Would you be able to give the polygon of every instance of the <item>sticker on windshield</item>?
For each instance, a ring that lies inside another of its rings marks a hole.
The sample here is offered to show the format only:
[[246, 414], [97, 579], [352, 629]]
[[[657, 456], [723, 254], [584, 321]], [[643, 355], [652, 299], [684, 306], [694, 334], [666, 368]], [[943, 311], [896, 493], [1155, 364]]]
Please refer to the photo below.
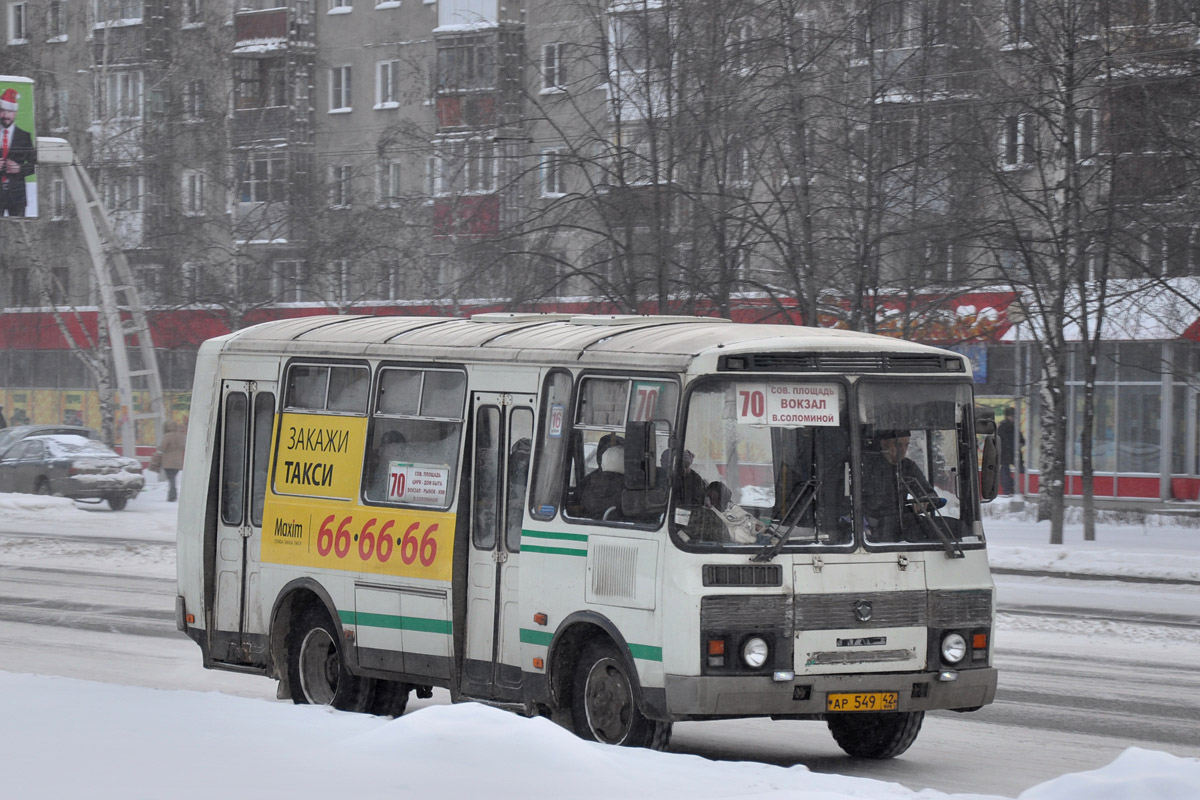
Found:
[[837, 384], [758, 383], [754, 384], [737, 384], [737, 421], [742, 424], [761, 425], [772, 427], [835, 426], [840, 425], [839, 389]]

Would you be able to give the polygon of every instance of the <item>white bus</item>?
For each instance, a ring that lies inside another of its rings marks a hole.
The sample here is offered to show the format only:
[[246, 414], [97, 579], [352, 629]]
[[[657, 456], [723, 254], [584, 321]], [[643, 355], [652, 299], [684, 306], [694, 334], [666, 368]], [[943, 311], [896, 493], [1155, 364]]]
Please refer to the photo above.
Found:
[[272, 676], [281, 698], [380, 714], [402, 714], [409, 696], [444, 686], [454, 700], [476, 699], [555, 717], [584, 737], [607, 743], [664, 747], [673, 721], [755, 717], [825, 720], [839, 745], [852, 755], [887, 759], [908, 749], [928, 709], [974, 710], [993, 701], [997, 677], [992, 664], [993, 596], [979, 504], [996, 493], [994, 450], [974, 412], [970, 366], [960, 354], [885, 337], [804, 327], [737, 324], [714, 318], [484, 314], [465, 318], [320, 316], [266, 323], [203, 343], [197, 361], [178, 528], [178, 624], [202, 649], [204, 666]]

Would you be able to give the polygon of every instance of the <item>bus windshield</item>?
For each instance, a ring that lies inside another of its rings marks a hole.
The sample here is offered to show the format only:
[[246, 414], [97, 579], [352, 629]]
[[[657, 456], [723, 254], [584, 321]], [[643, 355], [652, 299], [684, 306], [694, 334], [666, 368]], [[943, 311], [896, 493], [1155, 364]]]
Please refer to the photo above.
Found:
[[791, 545], [829, 546], [852, 543], [852, 511], [850, 487], [850, 434], [845, 385], [839, 382], [773, 378], [754, 381], [714, 381], [697, 388], [690, 396], [684, 442], [676, 470], [673, 518], [677, 535], [686, 544], [698, 547], [762, 547], [782, 537]]
[[862, 426], [861, 476], [865, 538], [868, 544], [918, 543], [938, 547], [955, 547], [965, 538], [975, 542], [972, 522], [977, 518], [971, 475], [975, 470], [975, 451], [967, 421], [971, 412], [970, 387], [963, 385], [864, 380], [858, 386], [859, 421]]

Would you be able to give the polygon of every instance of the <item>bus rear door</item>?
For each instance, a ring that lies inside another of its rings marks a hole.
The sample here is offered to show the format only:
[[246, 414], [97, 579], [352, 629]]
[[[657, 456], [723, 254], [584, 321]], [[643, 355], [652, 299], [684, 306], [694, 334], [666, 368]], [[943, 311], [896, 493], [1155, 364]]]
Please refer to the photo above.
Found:
[[521, 680], [518, 604], [518, 573], [519, 549], [529, 469], [534, 416], [534, 394], [474, 392], [472, 406], [473, 413], [471, 527], [468, 572], [464, 689], [469, 693], [502, 699], [518, 700]]
[[[247, 633], [265, 633], [265, 621], [261, 619], [261, 603], [247, 603], [247, 596], [257, 591], [260, 568], [261, 526], [275, 409], [276, 381], [224, 380], [222, 384], [219, 479], [219, 505], [215, 552], [216, 596], [214, 606], [215, 632], [230, 644], [228, 660], [238, 662], [249, 661]], [[213, 656], [224, 661], [218, 648]]]

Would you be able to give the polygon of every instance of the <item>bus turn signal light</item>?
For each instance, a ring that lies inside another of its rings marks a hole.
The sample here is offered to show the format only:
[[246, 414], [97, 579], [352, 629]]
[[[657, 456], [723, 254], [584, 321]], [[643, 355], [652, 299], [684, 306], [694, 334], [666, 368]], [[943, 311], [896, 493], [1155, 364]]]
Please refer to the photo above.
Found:
[[546, 626], [548, 623], [548, 616], [544, 613], [538, 612], [533, 615], [533, 621], [537, 624], [541, 626]]
[[543, 658], [539, 657], [532, 658], [532, 663], [534, 668], [540, 670], [544, 668], [544, 662]]
[[979, 650], [986, 649], [988, 645], [987, 646], [988, 635], [985, 633], [977, 633], [973, 635], [972, 645], [973, 649]]
[[708, 654], [711, 656], [720, 655], [724, 655], [725, 651], [725, 639], [710, 639], [708, 642]]

